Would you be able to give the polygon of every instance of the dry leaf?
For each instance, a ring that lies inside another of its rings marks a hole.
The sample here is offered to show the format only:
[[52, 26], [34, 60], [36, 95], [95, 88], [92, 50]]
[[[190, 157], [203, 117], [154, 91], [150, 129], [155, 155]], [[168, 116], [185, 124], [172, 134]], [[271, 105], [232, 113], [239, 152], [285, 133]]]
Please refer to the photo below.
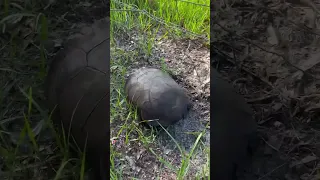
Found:
[[277, 45], [279, 44], [279, 40], [277, 36], [276, 31], [272, 25], [269, 25], [267, 29], [268, 35], [269, 33], [268, 42], [272, 45]]

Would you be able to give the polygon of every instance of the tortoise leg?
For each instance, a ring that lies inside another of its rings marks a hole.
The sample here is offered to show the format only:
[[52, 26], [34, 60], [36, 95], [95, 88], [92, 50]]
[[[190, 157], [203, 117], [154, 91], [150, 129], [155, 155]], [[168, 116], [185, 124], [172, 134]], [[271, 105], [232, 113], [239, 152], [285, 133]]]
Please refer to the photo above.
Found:
[[109, 175], [109, 170], [110, 166], [108, 166], [108, 159], [106, 158], [109, 158], [108, 154], [104, 153], [99, 153], [101, 154], [95, 154], [97, 155], [92, 154], [92, 155], [90, 158], [89, 163], [91, 164], [92, 170], [94, 172], [92, 172], [90, 180], [109, 180], [110, 174]]
[[141, 124], [145, 127], [151, 129], [151, 127], [146, 121], [145, 123], [143, 117], [142, 119], [142, 114], [140, 110], [138, 110], [138, 122]]

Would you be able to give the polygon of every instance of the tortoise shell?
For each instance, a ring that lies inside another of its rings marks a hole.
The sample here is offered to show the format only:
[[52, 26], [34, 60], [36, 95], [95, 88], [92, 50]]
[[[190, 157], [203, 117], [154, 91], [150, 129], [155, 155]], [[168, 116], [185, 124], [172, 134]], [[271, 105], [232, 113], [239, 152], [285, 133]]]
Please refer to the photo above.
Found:
[[[70, 127], [71, 134], [79, 147], [82, 149], [87, 146], [87, 151], [96, 154], [100, 154], [104, 153], [108, 159], [107, 154], [109, 150], [109, 109], [110, 105], [109, 100], [109, 62], [110, 64], [109, 17], [95, 22], [92, 26], [83, 28], [75, 37], [67, 42], [64, 49], [58, 52], [49, 69], [46, 81], [46, 95], [49, 108], [54, 111], [52, 119], [55, 123], [63, 126], [63, 129], [67, 135]], [[69, 142], [73, 142], [72, 138], [70, 138]]]
[[189, 98], [186, 94], [183, 88], [178, 85], [170, 76], [170, 75], [158, 69], [154, 68], [142, 68], [137, 70], [129, 76], [126, 82], [125, 89], [129, 102], [136, 106], [140, 115], [141, 120], [146, 121], [149, 125], [158, 127], [159, 123], [163, 126], [167, 126], [171, 125], [184, 118], [185, 115], [187, 114], [191, 104]]
[[255, 149], [257, 144], [257, 136], [256, 132], [257, 125], [253, 117], [253, 111], [242, 96], [236, 92], [232, 85], [225, 81], [219, 73], [215, 69], [211, 68], [211, 91], [212, 97], [210, 105], [212, 110], [210, 111], [211, 117], [210, 140], [212, 148], [209, 150], [211, 151], [212, 165], [211, 176], [215, 179], [235, 180], [237, 176], [236, 173], [240, 168], [249, 163], [250, 157]]

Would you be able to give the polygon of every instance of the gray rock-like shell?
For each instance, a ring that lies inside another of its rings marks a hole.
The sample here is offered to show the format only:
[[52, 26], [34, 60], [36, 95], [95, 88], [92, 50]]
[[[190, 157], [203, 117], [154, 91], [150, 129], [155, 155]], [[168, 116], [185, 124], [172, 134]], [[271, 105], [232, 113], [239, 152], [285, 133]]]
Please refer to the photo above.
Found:
[[233, 180], [235, 176], [235, 170], [242, 167], [247, 164], [250, 156], [250, 149], [254, 149], [257, 138], [257, 125], [252, 116], [253, 112], [242, 96], [236, 92], [232, 85], [225, 81], [217, 71], [212, 68], [211, 71], [211, 113], [211, 122], [210, 129], [211, 133], [210, 140], [212, 148], [211, 149], [211, 156], [212, 160], [211, 169], [212, 167], [211, 176], [214, 179], [218, 179]]
[[[109, 145], [109, 108], [110, 104], [109, 99], [109, 78], [110, 48], [109, 17], [95, 22], [92, 26], [83, 28], [75, 37], [66, 43], [65, 48], [59, 52], [53, 61], [48, 72], [46, 82], [46, 90], [47, 102], [50, 110], [56, 109], [53, 113], [53, 121], [59, 125], [63, 125], [66, 135], [71, 124], [71, 134], [74, 138], [78, 146], [82, 149], [86, 147], [93, 151], [98, 150], [102, 152], [108, 149]], [[73, 142], [72, 137], [69, 142]]]
[[137, 70], [132, 74], [128, 78], [125, 88], [128, 100], [138, 108], [142, 120], [149, 120], [148, 123], [153, 126], [158, 126], [157, 120], [163, 126], [167, 126], [171, 125], [180, 120], [186, 115], [190, 106], [190, 101], [183, 88], [178, 85], [168, 74], [158, 69], [152, 68], [142, 68]]

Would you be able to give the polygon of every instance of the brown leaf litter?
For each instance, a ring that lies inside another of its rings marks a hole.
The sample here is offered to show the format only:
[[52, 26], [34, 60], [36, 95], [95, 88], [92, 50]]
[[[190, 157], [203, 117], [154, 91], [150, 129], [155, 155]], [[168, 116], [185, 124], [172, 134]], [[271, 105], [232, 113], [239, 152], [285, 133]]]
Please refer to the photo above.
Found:
[[319, 24], [317, 14], [319, 4], [308, 0], [282, 2], [273, 0], [263, 1], [247, 0], [243, 1], [237, 0], [232, 3], [221, 3], [225, 1], [217, 1], [215, 5], [216, 11], [213, 21], [212, 32], [215, 36], [211, 44], [215, 49], [216, 54], [223, 56], [222, 61], [212, 64], [217, 65], [227, 79], [234, 83], [240, 93], [244, 94], [255, 110], [255, 117], [259, 125], [261, 144], [253, 159], [253, 164], [243, 178], [247, 180], [262, 179], [268, 180], [281, 179], [288, 179], [292, 180], [299, 179], [319, 179], [319, 159], [320, 153], [318, 143], [320, 139], [319, 132], [320, 128], [318, 111], [320, 102], [319, 89], [320, 82], [319, 77]]

